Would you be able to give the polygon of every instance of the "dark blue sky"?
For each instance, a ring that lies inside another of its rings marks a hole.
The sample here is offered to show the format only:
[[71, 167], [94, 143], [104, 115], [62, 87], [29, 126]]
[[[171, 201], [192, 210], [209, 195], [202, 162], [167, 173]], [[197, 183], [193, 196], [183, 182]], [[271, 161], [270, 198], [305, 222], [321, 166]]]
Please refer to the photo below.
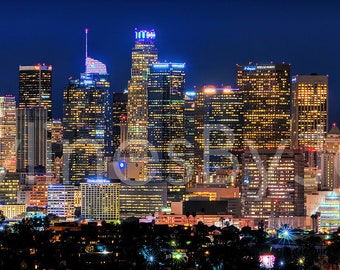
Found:
[[340, 78], [339, 66], [340, 62], [340, 18], [339, 14], [340, 6], [339, 1], [267, 1], [243, 0], [203, 1], [181, 0], [164, 1], [158, 0], [130, 1], [126, 0], [68, 1], [61, 0], [55, 1], [2, 1], [0, 12], [1, 37], [0, 42], [0, 58], [3, 63], [0, 67], [0, 94], [18, 94], [18, 66], [44, 63], [53, 65], [53, 117], [62, 117], [62, 90], [68, 83], [68, 76], [78, 77], [80, 72], [84, 72], [84, 28], [89, 27], [89, 55], [107, 64], [113, 91], [122, 91], [126, 86], [130, 75], [131, 51], [134, 41], [134, 28], [154, 28], [156, 32], [156, 45], [159, 51], [159, 59], [174, 62], [187, 62], [187, 89], [194, 85], [217, 84], [236, 85], [235, 64], [245, 64], [251, 61], [256, 63], [279, 62], [291, 63], [291, 75], [316, 73], [329, 75], [329, 96], [330, 122], [336, 121], [340, 124], [340, 110], [338, 105]]

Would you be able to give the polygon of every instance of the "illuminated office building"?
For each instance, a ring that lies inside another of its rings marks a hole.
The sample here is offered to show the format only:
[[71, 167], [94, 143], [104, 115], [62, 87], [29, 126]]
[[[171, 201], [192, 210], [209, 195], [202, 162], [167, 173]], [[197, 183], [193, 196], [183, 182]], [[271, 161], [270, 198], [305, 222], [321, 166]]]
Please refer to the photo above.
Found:
[[299, 150], [281, 149], [282, 153], [278, 149], [264, 150], [260, 149], [256, 151], [251, 149], [247, 149], [244, 154], [243, 163], [243, 184], [242, 189], [243, 211], [244, 217], [250, 217], [263, 219], [268, 218], [298, 216], [304, 216], [304, 170], [303, 153]]
[[184, 102], [185, 64], [181, 63], [157, 63], [152, 65], [148, 79], [148, 138], [150, 155], [148, 163], [148, 171], [150, 179], [159, 180], [165, 180], [175, 183], [183, 183], [185, 175], [184, 153], [185, 151], [184, 128]]
[[16, 204], [17, 200], [17, 193], [19, 189], [20, 177], [19, 173], [13, 172], [7, 172], [3, 170], [0, 169], [0, 180], [1, 178], [0, 185], [0, 205], [3, 204]]
[[3, 168], [10, 172], [16, 172], [16, 153], [15, 149], [16, 133], [16, 104], [15, 97], [10, 95], [0, 96], [0, 169]]
[[74, 201], [75, 186], [73, 185], [69, 185], [53, 184], [48, 186], [48, 200], [47, 213], [50, 214], [54, 214], [58, 216], [59, 217], [66, 218], [70, 218], [74, 217], [75, 208]]
[[[147, 89], [148, 77], [151, 65], [157, 61], [158, 57], [158, 52], [154, 44], [155, 38], [155, 30], [139, 30], [135, 29], [135, 45], [132, 51], [132, 59], [131, 78], [128, 84], [128, 99], [127, 112], [128, 134], [128, 150], [131, 161], [141, 161], [146, 162], [147, 156], [148, 118], [147, 105], [148, 101], [147, 94]], [[145, 177], [148, 175], [145, 172]]]
[[145, 184], [137, 185], [138, 181], [134, 184], [127, 184], [122, 182], [121, 186], [120, 197], [120, 212], [121, 218], [135, 217], [142, 218], [160, 211], [162, 207], [167, 206], [167, 183], [164, 181], [151, 181]]
[[110, 134], [109, 130], [111, 121], [110, 119], [109, 90], [110, 84], [108, 80], [108, 75], [105, 64], [86, 55], [86, 71], [80, 75], [80, 79], [70, 79], [69, 86], [65, 88], [64, 93], [63, 116], [63, 135], [64, 139], [63, 146], [63, 154], [64, 166], [63, 175], [65, 183], [80, 183], [78, 182], [92, 176], [102, 176], [106, 170], [106, 165], [105, 156], [110, 150], [110, 143], [107, 134]]
[[113, 132], [112, 140], [113, 140], [112, 146], [113, 148], [113, 153], [114, 155], [118, 148], [122, 152], [125, 145], [122, 144], [127, 144], [127, 110], [128, 94], [127, 92], [119, 93], [115, 93], [115, 91], [112, 95], [113, 100], [112, 107]]
[[99, 178], [95, 178], [89, 179], [87, 181], [80, 184], [81, 190], [81, 214], [85, 219], [98, 220], [115, 220], [120, 218], [120, 182], [115, 182], [111, 180]]
[[334, 123], [330, 131], [329, 131], [325, 140], [321, 161], [321, 173], [322, 171], [321, 180], [321, 187], [320, 185], [321, 190], [332, 190], [335, 188], [340, 188], [340, 130]]
[[42, 167], [46, 169], [47, 163], [47, 116], [47, 111], [46, 107], [28, 107], [26, 108], [19, 108], [17, 111], [17, 148], [16, 152], [17, 164], [17, 172], [27, 172], [30, 174], [34, 173], [34, 167]]
[[237, 86], [243, 92], [244, 98], [244, 115], [243, 136], [245, 147], [251, 147], [259, 149], [270, 149], [277, 148], [283, 139], [286, 147], [290, 146], [290, 64], [268, 64], [262, 65], [249, 63], [249, 65], [237, 65]]
[[52, 66], [41, 65], [39, 64], [35, 66], [19, 66], [19, 108], [24, 108], [28, 107], [39, 106], [46, 107], [47, 111], [48, 120], [52, 120]]
[[320, 168], [320, 152], [322, 151], [323, 145], [328, 129], [328, 76], [316, 75], [297, 75], [292, 78], [293, 109], [292, 118], [292, 144], [294, 148], [303, 150], [305, 154], [305, 161], [307, 166], [316, 166]]
[[186, 165], [190, 168], [192, 168], [192, 170], [188, 176], [189, 177], [190, 177], [189, 181], [190, 185], [192, 185], [194, 173], [194, 165], [195, 153], [194, 149], [195, 135], [195, 103], [196, 91], [194, 90], [189, 90], [184, 92], [184, 137], [187, 143], [187, 144], [185, 152], [185, 161]]
[[81, 80], [71, 80], [69, 85], [64, 92], [64, 109], [63, 124], [64, 142], [63, 147], [64, 169], [63, 174], [65, 182], [74, 183], [92, 176], [102, 175], [106, 171], [104, 158], [105, 154], [105, 133], [107, 129], [107, 112], [109, 108], [108, 104], [109, 92], [109, 83], [107, 80], [107, 74], [100, 75], [98, 74], [82, 74]]
[[223, 174], [222, 172], [231, 169], [235, 171], [234, 179], [231, 181], [234, 182], [236, 176], [241, 154], [243, 150], [242, 130], [243, 124], [243, 105], [242, 92], [237, 89], [233, 89], [229, 87], [219, 88], [212, 86], [205, 86], [196, 89], [195, 136], [195, 170], [196, 182], [214, 183], [222, 181], [222, 177], [217, 176]]

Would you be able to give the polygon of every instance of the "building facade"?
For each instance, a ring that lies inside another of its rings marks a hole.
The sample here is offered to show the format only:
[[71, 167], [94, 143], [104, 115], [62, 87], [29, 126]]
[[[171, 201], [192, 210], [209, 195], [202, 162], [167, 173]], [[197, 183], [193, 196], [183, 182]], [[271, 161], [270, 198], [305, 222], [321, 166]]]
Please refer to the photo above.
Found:
[[167, 205], [167, 183], [164, 181], [151, 181], [147, 183], [138, 184], [138, 182], [132, 183], [133, 182], [127, 183], [122, 182], [121, 186], [120, 201], [120, 213], [122, 218], [135, 217], [142, 218], [160, 211], [161, 208]]
[[339, 152], [340, 146], [340, 130], [334, 123], [330, 131], [329, 131], [325, 140], [321, 161], [321, 173], [322, 171], [321, 180], [321, 187], [320, 185], [321, 190], [333, 190], [333, 188], [340, 188], [340, 150]]
[[220, 170], [231, 169], [235, 171], [235, 178], [241, 159], [241, 154], [243, 151], [243, 98], [240, 90], [229, 87], [220, 88], [213, 86], [205, 86], [196, 89], [195, 120], [195, 140], [194, 144], [195, 154], [195, 170], [196, 182], [212, 183], [218, 181], [219, 177], [217, 176]]
[[25, 108], [19, 108], [17, 111], [17, 129], [17, 150], [16, 154], [17, 160], [17, 172], [27, 172], [30, 174], [34, 173], [35, 167], [42, 167], [46, 171], [48, 155], [47, 142], [48, 133], [47, 128], [48, 116], [46, 107], [29, 107]]
[[263, 219], [285, 216], [304, 216], [304, 168], [303, 155], [301, 151], [288, 149], [284, 150], [282, 149], [262, 150], [253, 151], [252, 149], [245, 150], [243, 161], [243, 183], [242, 190], [243, 212], [244, 217], [251, 217]]
[[120, 183], [111, 181], [112, 180], [97, 178], [89, 179], [87, 181], [80, 184], [81, 188], [81, 216], [86, 219], [95, 220], [115, 220], [120, 218]]
[[108, 80], [108, 75], [104, 64], [91, 58], [88, 62], [89, 67], [85, 70], [98, 73], [82, 73], [80, 79], [71, 79], [68, 86], [64, 91], [63, 122], [63, 154], [64, 164], [63, 177], [65, 182], [70, 183], [76, 183], [89, 177], [103, 175], [106, 170], [106, 161], [105, 157], [107, 152], [109, 141], [107, 137], [110, 114], [109, 91], [110, 84]]
[[295, 149], [301, 148], [305, 154], [306, 166], [316, 166], [320, 169], [320, 159], [324, 141], [328, 130], [328, 76], [316, 75], [297, 75], [292, 77], [292, 94], [293, 98], [292, 109], [292, 144]]
[[154, 63], [150, 69], [150, 73], [148, 77], [148, 138], [150, 157], [147, 164], [148, 168], [149, 179], [160, 180], [166, 180], [174, 184], [178, 183], [183, 184], [183, 181], [187, 182], [186, 175], [185, 157], [184, 122], [184, 96], [185, 74], [185, 63]]
[[9, 172], [16, 172], [16, 104], [15, 97], [10, 95], [6, 96], [1, 96], [0, 99], [0, 169], [2, 168]]
[[54, 184], [48, 186], [48, 200], [47, 213], [50, 214], [54, 214], [62, 218], [72, 218], [74, 217], [75, 209], [74, 200], [75, 186], [73, 185], [68, 185]]
[[119, 93], [114, 92], [112, 95], [113, 102], [112, 105], [112, 123], [113, 121], [112, 138], [113, 154], [115, 154], [117, 150], [122, 151], [126, 150], [127, 146], [127, 110], [128, 94], [127, 92]]
[[[158, 57], [158, 52], [154, 44], [155, 38], [155, 30], [139, 30], [135, 29], [135, 45], [132, 51], [132, 59], [131, 78], [128, 84], [128, 97], [127, 114], [128, 136], [128, 150], [131, 161], [142, 161], [146, 163], [147, 159], [148, 118], [147, 105], [148, 101], [147, 94], [148, 77], [151, 65], [157, 61]], [[145, 172], [145, 177], [147, 177], [147, 172]]]
[[290, 64], [275, 64], [271, 63], [262, 65], [249, 63], [249, 65], [237, 65], [237, 87], [243, 92], [244, 108], [244, 115], [243, 136], [245, 147], [250, 147], [258, 149], [271, 149], [278, 148], [282, 142], [288, 148], [290, 145]]
[[48, 120], [52, 120], [52, 66], [41, 65], [39, 64], [34, 66], [19, 66], [19, 108], [25, 108], [35, 106], [39, 106], [46, 107]]

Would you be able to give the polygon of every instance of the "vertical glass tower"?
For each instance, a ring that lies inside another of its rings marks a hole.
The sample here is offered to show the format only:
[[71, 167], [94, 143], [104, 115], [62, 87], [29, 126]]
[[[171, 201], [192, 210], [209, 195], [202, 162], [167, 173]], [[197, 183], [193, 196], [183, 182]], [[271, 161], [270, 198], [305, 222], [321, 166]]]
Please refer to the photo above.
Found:
[[184, 102], [185, 64], [181, 63], [158, 63], [152, 65], [148, 80], [148, 133], [149, 151], [152, 153], [148, 163], [149, 178], [155, 180], [167, 180], [171, 182], [183, 182], [185, 172], [185, 168], [184, 164], [185, 160], [184, 151], [185, 147], [184, 132]]
[[16, 133], [16, 102], [14, 96], [7, 95], [0, 97], [0, 171], [2, 167], [3, 168], [10, 172], [15, 172], [16, 168], [16, 158], [15, 160], [16, 153], [15, 149]]
[[47, 164], [47, 131], [46, 126], [48, 121], [47, 118], [47, 111], [46, 107], [29, 107], [25, 108], [20, 108], [17, 112], [17, 143], [18, 141], [17, 150], [17, 171], [25, 173], [34, 174], [35, 168], [40, 167], [45, 171]]
[[261, 149], [270, 149], [277, 148], [283, 139], [286, 147], [290, 146], [290, 64], [276, 64], [254, 65], [250, 64], [245, 66], [241, 65], [237, 65], [237, 86], [243, 92], [244, 102], [244, 120], [243, 133], [245, 146]]
[[325, 138], [328, 131], [328, 75], [318, 75], [297, 75], [292, 78], [293, 109], [292, 120], [292, 144], [294, 148], [302, 148], [305, 153], [306, 166], [318, 166], [320, 169], [320, 159], [316, 153], [320, 153], [322, 151]]
[[147, 129], [148, 125], [147, 112], [147, 105], [148, 101], [147, 94], [147, 89], [148, 77], [151, 65], [157, 61], [158, 57], [158, 52], [154, 44], [155, 38], [155, 30], [139, 30], [135, 29], [135, 45], [132, 51], [132, 59], [131, 78], [128, 84], [128, 101], [127, 112], [128, 134], [128, 149], [131, 162], [132, 161], [141, 161], [146, 162], [147, 152], [147, 141], [148, 133]]
[[[228, 87], [219, 88], [214, 86], [205, 86], [196, 89], [195, 138], [195, 174], [197, 177], [197, 182], [202, 182], [210, 183], [221, 182], [226, 184], [224, 180], [219, 181], [219, 174], [223, 175], [222, 171], [230, 170], [240, 162], [240, 157], [243, 150], [243, 136], [242, 132], [243, 122], [243, 100], [242, 93], [239, 89], [235, 89]], [[236, 180], [232, 178], [232, 183]]]
[[78, 182], [94, 176], [101, 177], [106, 171], [105, 155], [109, 152], [109, 140], [107, 136], [111, 121], [110, 111], [109, 92], [110, 84], [108, 80], [109, 75], [106, 69], [106, 65], [99, 61], [92, 58], [88, 57], [86, 51], [85, 73], [80, 74], [80, 79], [70, 79], [69, 86], [65, 88], [64, 93], [63, 116], [63, 134], [64, 138], [63, 145], [63, 154], [64, 164], [63, 175], [65, 183], [80, 183]]
[[19, 108], [23, 108], [35, 106], [39, 106], [46, 107], [49, 122], [52, 118], [52, 66], [41, 65], [39, 64], [35, 66], [19, 66]]

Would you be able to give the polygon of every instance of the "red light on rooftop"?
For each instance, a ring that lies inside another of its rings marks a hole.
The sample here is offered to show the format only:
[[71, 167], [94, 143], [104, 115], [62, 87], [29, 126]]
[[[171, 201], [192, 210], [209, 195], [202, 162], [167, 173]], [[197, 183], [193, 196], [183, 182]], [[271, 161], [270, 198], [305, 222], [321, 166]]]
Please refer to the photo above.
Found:
[[336, 123], [333, 123], [332, 126], [335, 127], [336, 125]]

